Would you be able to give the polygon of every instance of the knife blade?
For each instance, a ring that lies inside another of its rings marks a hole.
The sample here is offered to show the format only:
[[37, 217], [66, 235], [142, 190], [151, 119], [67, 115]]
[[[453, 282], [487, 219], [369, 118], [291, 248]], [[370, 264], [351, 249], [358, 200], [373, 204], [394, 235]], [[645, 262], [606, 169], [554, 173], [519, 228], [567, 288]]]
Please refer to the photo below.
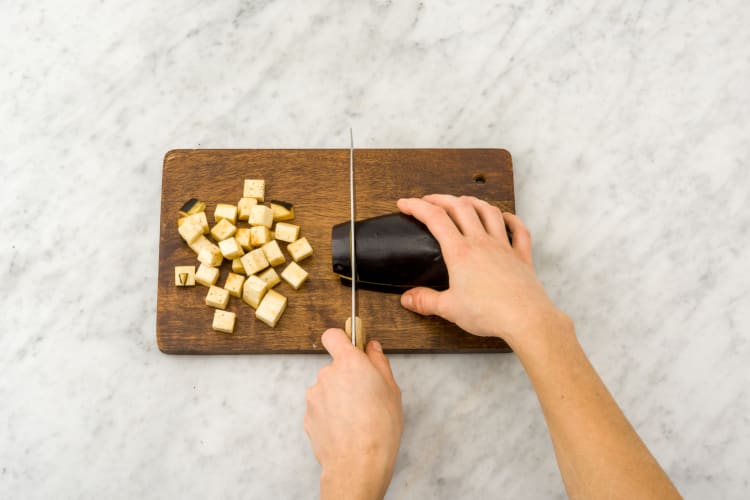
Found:
[[[347, 320], [345, 326], [345, 331], [350, 335], [352, 344], [364, 351], [365, 338], [361, 320], [358, 314], [357, 291], [356, 250], [355, 225], [356, 216], [355, 189], [354, 159], [353, 131], [350, 127], [350, 166], [349, 170], [350, 184], [350, 257], [351, 279], [351, 315]], [[351, 320], [355, 317], [355, 321]]]

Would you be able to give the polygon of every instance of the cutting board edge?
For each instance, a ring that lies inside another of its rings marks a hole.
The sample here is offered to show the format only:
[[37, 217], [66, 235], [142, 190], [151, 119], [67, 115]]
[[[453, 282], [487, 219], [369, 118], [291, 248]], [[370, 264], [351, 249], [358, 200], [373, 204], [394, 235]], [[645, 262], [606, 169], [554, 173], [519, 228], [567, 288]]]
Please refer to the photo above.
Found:
[[[275, 350], [246, 352], [240, 351], [214, 351], [210, 352], [206, 351], [177, 350], [163, 349], [160, 344], [159, 348], [162, 353], [172, 355], [188, 356], [223, 355], [232, 355], [230, 356], [245, 355], [251, 356], [260, 355], [269, 355], [284, 354], [288, 355], [307, 354], [321, 355], [328, 354], [326, 350]], [[395, 354], [401, 355], [414, 354], [466, 354], [489, 353], [513, 353], [511, 347], [499, 347], [497, 348], [480, 348], [456, 350], [442, 349], [390, 349], [384, 348], [383, 352], [388, 355]]]

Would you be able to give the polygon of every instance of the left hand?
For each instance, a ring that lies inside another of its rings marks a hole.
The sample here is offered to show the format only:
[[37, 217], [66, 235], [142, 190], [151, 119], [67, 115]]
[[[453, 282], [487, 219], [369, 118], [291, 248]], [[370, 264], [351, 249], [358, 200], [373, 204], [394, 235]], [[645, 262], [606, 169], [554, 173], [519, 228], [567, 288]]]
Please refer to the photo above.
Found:
[[383, 497], [390, 482], [398, 451], [403, 425], [401, 394], [380, 344], [375, 340], [368, 342], [365, 354], [353, 346], [342, 329], [329, 329], [322, 336], [323, 345], [333, 358], [333, 362], [319, 371], [317, 383], [307, 390], [307, 409], [304, 420], [304, 428], [311, 441], [314, 453], [322, 467], [321, 482], [321, 499], [370, 499]]

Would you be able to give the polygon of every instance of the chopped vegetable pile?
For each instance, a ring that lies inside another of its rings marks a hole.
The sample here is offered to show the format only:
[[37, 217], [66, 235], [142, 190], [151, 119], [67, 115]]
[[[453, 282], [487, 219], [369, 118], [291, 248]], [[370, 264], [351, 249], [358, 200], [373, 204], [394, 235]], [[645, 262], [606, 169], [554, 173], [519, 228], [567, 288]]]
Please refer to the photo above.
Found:
[[[206, 305], [215, 308], [212, 327], [215, 331], [233, 334], [237, 318], [235, 313], [225, 310], [231, 297], [240, 298], [255, 310], [255, 318], [274, 328], [287, 307], [288, 298], [272, 289], [283, 280], [297, 291], [310, 276], [298, 263], [312, 255], [313, 250], [306, 237], [300, 237], [300, 226], [288, 222], [295, 217], [293, 204], [272, 199], [267, 205], [263, 204], [265, 196], [265, 181], [261, 179], [245, 179], [243, 197], [236, 204], [218, 203], [214, 211], [214, 225], [210, 228], [205, 211], [207, 204], [194, 198], [187, 201], [179, 211], [181, 216], [177, 222], [179, 235], [196, 254], [199, 265], [197, 271], [194, 265], [175, 266], [175, 287], [192, 287], [197, 283], [209, 288], [205, 300]], [[232, 271], [227, 274], [223, 287], [216, 286], [224, 259], [230, 260]], [[292, 260], [279, 275], [274, 268], [287, 262], [279, 242], [283, 242]]]

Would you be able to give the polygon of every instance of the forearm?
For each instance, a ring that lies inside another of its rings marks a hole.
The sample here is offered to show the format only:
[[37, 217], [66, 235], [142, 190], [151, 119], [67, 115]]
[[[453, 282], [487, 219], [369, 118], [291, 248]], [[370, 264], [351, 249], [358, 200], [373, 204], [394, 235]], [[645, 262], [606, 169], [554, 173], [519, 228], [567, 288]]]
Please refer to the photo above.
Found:
[[681, 498], [674, 486], [645, 446], [616, 403], [586, 357], [577, 340], [572, 322], [560, 313], [526, 340], [512, 342], [511, 345], [523, 364], [536, 391], [546, 419], [563, 479], [570, 498]]

